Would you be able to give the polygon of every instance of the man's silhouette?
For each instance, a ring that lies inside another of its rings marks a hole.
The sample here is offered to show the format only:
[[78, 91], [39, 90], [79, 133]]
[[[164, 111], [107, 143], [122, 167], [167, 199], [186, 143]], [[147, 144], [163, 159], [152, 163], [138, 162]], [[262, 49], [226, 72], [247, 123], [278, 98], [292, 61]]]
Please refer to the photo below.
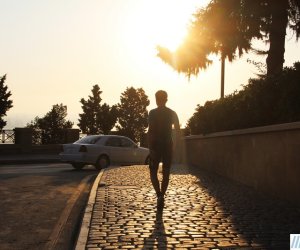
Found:
[[[168, 187], [169, 180], [170, 170], [172, 159], [173, 140], [172, 139], [172, 126], [174, 125], [176, 137], [178, 137], [180, 128], [178, 118], [176, 113], [172, 110], [165, 106], [168, 99], [167, 92], [160, 90], [155, 93], [157, 107], [149, 112], [149, 124], [148, 135], [150, 154], [150, 165], [149, 163], [151, 181], [157, 195], [157, 204], [158, 208], [163, 208], [164, 204], [164, 196]], [[163, 166], [163, 178], [161, 188], [159, 182], [157, 175], [159, 164], [162, 160]]]

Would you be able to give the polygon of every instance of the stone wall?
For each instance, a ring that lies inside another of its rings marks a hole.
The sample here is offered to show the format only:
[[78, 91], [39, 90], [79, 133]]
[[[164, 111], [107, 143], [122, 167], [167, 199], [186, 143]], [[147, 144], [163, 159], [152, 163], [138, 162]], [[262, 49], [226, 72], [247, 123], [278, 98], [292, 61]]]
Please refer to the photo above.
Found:
[[300, 122], [291, 123], [224, 132], [205, 135], [193, 136], [186, 137], [186, 154], [187, 162], [189, 163], [243, 183], [267, 194], [279, 197], [300, 205], [299, 193], [300, 189]]
[[53, 154], [55, 155], [60, 153], [63, 147], [59, 144], [54, 145], [28, 145], [8, 144], [0, 144], [0, 156], [5, 155], [26, 154]]

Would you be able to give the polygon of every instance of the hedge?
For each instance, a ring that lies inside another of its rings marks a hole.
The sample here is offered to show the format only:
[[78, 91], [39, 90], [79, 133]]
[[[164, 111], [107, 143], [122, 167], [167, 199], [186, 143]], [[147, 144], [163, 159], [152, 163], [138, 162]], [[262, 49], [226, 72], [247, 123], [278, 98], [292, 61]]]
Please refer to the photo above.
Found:
[[197, 105], [196, 111], [189, 120], [186, 128], [187, 134], [202, 134], [261, 126], [298, 121], [300, 121], [300, 62], [296, 62], [292, 67], [286, 67], [281, 74], [271, 77], [261, 76], [256, 79], [250, 79], [248, 85], [244, 85], [242, 90], [236, 91], [232, 94], [226, 96], [225, 98], [206, 102], [204, 106]]

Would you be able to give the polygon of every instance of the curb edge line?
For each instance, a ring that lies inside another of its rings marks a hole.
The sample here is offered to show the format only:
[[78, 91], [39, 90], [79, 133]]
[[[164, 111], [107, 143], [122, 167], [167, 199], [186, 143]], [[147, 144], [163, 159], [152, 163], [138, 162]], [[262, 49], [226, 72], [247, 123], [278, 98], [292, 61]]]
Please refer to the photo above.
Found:
[[92, 217], [93, 210], [96, 199], [98, 186], [104, 172], [103, 168], [99, 173], [95, 180], [93, 184], [85, 210], [81, 225], [80, 231], [77, 239], [76, 244], [74, 249], [77, 250], [82, 250], [86, 249], [86, 245], [88, 237], [90, 225]]

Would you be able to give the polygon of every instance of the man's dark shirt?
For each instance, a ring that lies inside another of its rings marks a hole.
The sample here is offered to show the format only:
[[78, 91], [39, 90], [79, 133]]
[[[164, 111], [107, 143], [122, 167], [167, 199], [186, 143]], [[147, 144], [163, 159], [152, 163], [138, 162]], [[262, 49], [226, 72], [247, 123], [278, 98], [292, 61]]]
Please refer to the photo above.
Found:
[[179, 121], [178, 120], [177, 114], [172, 110], [171, 109], [164, 106], [162, 106], [157, 108], [150, 111], [149, 114], [149, 131], [148, 129], [149, 137], [149, 145], [150, 149], [153, 149], [160, 146], [167, 146], [167, 145], [171, 146], [172, 144], [172, 124], [174, 124]]

